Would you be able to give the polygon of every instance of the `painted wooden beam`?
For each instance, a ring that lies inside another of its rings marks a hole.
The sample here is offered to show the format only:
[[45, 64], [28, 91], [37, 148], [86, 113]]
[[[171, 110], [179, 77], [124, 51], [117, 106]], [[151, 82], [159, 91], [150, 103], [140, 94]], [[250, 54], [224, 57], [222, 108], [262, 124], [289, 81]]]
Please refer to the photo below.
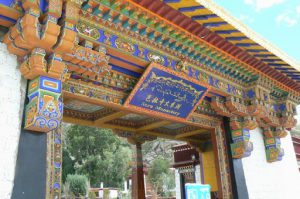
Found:
[[120, 126], [111, 124], [97, 124], [93, 121], [80, 119], [76, 118], [73, 118], [68, 116], [64, 116], [63, 118], [63, 122], [75, 124], [80, 125], [93, 127], [102, 128], [114, 129], [124, 131], [134, 132], [137, 130], [134, 128], [124, 126]]
[[140, 132], [141, 131], [147, 131], [152, 129], [159, 128], [159, 127], [171, 124], [173, 122], [162, 120], [164, 121], [160, 121], [149, 124], [141, 127], [136, 130], [136, 131]]
[[127, 115], [128, 113], [121, 111], [117, 111], [119, 112], [115, 112], [106, 116], [99, 118], [98, 119], [94, 121], [95, 125], [105, 124], [103, 123], [105, 123], [121, 117]]
[[115, 125], [107, 124], [96, 125], [93, 121], [86, 120], [75, 118], [70, 117], [68, 116], [64, 116], [63, 118], [63, 122], [69, 123], [86, 126], [90, 126], [93, 127], [114, 129], [132, 132], [138, 134], [144, 135], [148, 135], [155, 136], [167, 139], [185, 141], [185, 142], [202, 143], [206, 141], [208, 140], [191, 139], [183, 137], [181, 138], [177, 138], [174, 136], [149, 130], [141, 131], [137, 131], [135, 128], [120, 126]]
[[[64, 98], [70, 98], [79, 100], [84, 102], [93, 104], [105, 107], [113, 108], [112, 109], [129, 113], [134, 113], [143, 115], [147, 115], [151, 117], [157, 117], [156, 115], [148, 114], [146, 114], [142, 111], [133, 110], [127, 107], [122, 106], [122, 105], [109, 102], [107, 102], [101, 99], [97, 99], [89, 97], [84, 95], [71, 93], [67, 91], [63, 90], [63, 94]], [[214, 127], [207, 127], [202, 124], [201, 123], [187, 120], [188, 121], [183, 122], [179, 122], [187, 125], [189, 125], [194, 126], [202, 128], [212, 129]], [[197, 118], [202, 117], [208, 120], [210, 120], [214, 122], [219, 122], [213, 117], [212, 117], [196, 113], [193, 113], [191, 117], [195, 116]], [[219, 91], [213, 91], [216, 93], [221, 94]], [[139, 131], [142, 130], [146, 130], [144, 129], [135, 129]], [[179, 121], [172, 121], [174, 122], [178, 122]], [[165, 118], [160, 118], [163, 119]]]
[[179, 134], [175, 136], [176, 139], [189, 137], [195, 135], [197, 135], [208, 131], [205, 129], [196, 129], [198, 130], [194, 130], [189, 132]]
[[137, 133], [147, 135], [156, 136], [162, 138], [173, 140], [176, 140], [188, 142], [198, 143], [202, 143], [208, 140], [188, 139], [190, 138], [175, 138], [175, 136], [169, 135], [163, 133], [152, 131], [144, 131], [142, 132], [135, 132]]

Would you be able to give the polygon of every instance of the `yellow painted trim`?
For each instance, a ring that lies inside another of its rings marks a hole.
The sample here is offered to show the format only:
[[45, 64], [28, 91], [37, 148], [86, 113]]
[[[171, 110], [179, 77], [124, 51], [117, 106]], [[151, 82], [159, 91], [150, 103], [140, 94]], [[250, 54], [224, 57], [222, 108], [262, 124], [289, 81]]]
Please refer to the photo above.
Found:
[[162, 126], [168, 125], [172, 123], [173, 122], [167, 121], [157, 121], [159, 122], [155, 122], [141, 127], [136, 130], [139, 131], [145, 131], [161, 127]]
[[94, 121], [95, 125], [100, 125], [113, 120], [119, 118], [128, 114], [129, 113], [127, 113], [120, 111], [118, 112], [116, 112], [106, 116], [99, 118], [98, 119]]
[[193, 131], [192, 131], [176, 135], [175, 137], [176, 139], [188, 137], [200, 134], [208, 131], [204, 129], [198, 129]]
[[214, 152], [211, 148], [211, 150], [200, 153], [202, 154], [202, 158], [204, 178], [204, 184], [210, 184], [211, 186], [211, 191], [218, 191], [217, 171], [217, 168], [215, 164], [215, 160], [214, 156], [215, 156]]
[[100, 128], [104, 128], [120, 130], [124, 131], [135, 132], [136, 129], [134, 128], [122, 126], [115, 125], [109, 124], [97, 124], [93, 121], [87, 120], [85, 120], [74, 118], [67, 116], [63, 116], [63, 122], [75, 124], [80, 125], [93, 127]]

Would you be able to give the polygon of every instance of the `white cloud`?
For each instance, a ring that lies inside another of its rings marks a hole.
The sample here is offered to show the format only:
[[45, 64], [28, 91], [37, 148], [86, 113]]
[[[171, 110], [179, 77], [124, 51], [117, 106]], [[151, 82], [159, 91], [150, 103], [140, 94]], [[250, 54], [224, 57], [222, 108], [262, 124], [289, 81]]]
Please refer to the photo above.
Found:
[[300, 17], [300, 6], [299, 4], [296, 8], [296, 12], [298, 17]]
[[299, 23], [300, 19], [300, 5], [298, 6], [296, 6], [295, 9], [290, 10], [286, 10], [277, 16], [276, 19], [277, 24], [281, 25], [285, 25], [289, 27], [292, 27]]
[[286, 1], [284, 0], [244, 0], [244, 3], [251, 6], [255, 7], [256, 11], [259, 11], [263, 9], [269, 8], [275, 5], [281, 4], [282, 3]]
[[251, 17], [247, 15], [242, 15], [238, 18], [245, 23], [253, 23], [254, 21], [255, 20]]
[[295, 18], [293, 18], [288, 14], [290, 13], [283, 13], [279, 15], [276, 18], [276, 22], [279, 24], [284, 24], [288, 26], [289, 27], [291, 27], [297, 24], [298, 22], [299, 21]]

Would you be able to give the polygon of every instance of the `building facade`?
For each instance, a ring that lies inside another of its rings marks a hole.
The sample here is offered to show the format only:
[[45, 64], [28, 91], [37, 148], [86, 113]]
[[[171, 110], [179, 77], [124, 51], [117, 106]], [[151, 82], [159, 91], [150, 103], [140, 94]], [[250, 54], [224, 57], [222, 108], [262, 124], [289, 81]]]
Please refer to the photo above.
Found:
[[300, 85], [299, 66], [277, 49], [248, 29], [211, 1], [203, 0], [164, 0], [10, 0], [0, 1], [0, 30], [1, 34], [0, 55], [1, 106], [0, 121], [1, 125], [0, 144], [1, 153], [0, 176], [0, 198], [26, 199], [39, 198], [61, 198], [62, 141], [60, 123], [65, 122], [101, 128], [109, 128], [135, 146], [132, 184], [133, 188], [133, 198], [144, 199], [145, 195], [142, 149], [143, 143], [160, 137], [183, 141], [202, 153], [204, 175], [203, 182], [211, 184], [217, 198], [259, 198], [268, 199], [297, 198], [299, 194], [299, 171], [291, 137], [289, 131], [297, 123], [294, 118], [296, 105], [300, 103]]

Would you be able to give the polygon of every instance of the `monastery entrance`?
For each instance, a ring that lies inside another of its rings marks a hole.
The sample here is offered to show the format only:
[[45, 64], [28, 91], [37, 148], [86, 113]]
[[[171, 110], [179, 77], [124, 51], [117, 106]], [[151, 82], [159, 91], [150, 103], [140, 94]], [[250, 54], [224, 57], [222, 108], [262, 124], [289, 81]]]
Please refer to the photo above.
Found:
[[[143, 199], [141, 143], [160, 137], [185, 141], [204, 154], [208, 151], [207, 144], [211, 142], [213, 161], [216, 182], [213, 188], [220, 198], [248, 198], [247, 185], [253, 197], [262, 192], [251, 172], [262, 171], [253, 164], [245, 161], [245, 173], [242, 158], [250, 156], [253, 149], [253, 142], [250, 138], [250, 130], [255, 130], [258, 149], [259, 163], [266, 173], [261, 179], [268, 185], [273, 183], [271, 176], [282, 176], [287, 173], [267, 163], [283, 160], [284, 152], [281, 146], [281, 139], [288, 135], [287, 131], [297, 123], [294, 117], [296, 105], [300, 102], [300, 77], [296, 67], [291, 66], [292, 62], [271, 52], [272, 47], [267, 48], [253, 40], [254, 36], [247, 36], [248, 30], [242, 26], [235, 28], [237, 22], [226, 16], [209, 1], [199, 0], [195, 1], [179, 0], [174, 1], [148, 0], [9, 0], [0, 2], [0, 25], [1, 49], [0, 54], [3, 61], [4, 79], [12, 80], [4, 88], [10, 92], [10, 84], [16, 84], [16, 79], [25, 79], [8, 96], [26, 90], [26, 101], [20, 99], [21, 106], [12, 117], [23, 112], [22, 121], [11, 128], [12, 132], [21, 127], [16, 137], [20, 138], [16, 163], [11, 164], [17, 168], [9, 181], [13, 199], [28, 199], [59, 198], [61, 187], [61, 134], [60, 130], [62, 121], [75, 124], [113, 129], [115, 133], [136, 145], [136, 175], [134, 183], [135, 198]], [[281, 180], [277, 187], [285, 187], [285, 192], [293, 191], [288, 181]], [[277, 196], [273, 186], [268, 186], [266, 193], [272, 193]], [[205, 183], [210, 183], [210, 179], [205, 177]], [[13, 104], [8, 100], [4, 100], [5, 104]], [[12, 72], [13, 66], [19, 70]], [[289, 165], [291, 159], [283, 164]]]
[[[97, 103], [97, 100], [72, 94], [66, 92], [64, 95], [64, 113], [63, 120], [64, 122], [101, 128], [108, 128], [113, 129], [114, 133], [121, 137], [127, 138], [128, 142], [136, 146], [135, 153], [132, 177], [132, 198], [140, 199], [145, 198], [144, 175], [143, 169], [142, 144], [148, 141], [151, 141], [159, 137], [168, 139], [184, 141], [188, 143], [193, 148], [202, 153], [202, 182], [212, 185], [212, 192], [218, 192], [219, 197], [222, 197], [222, 194], [231, 194], [230, 181], [230, 177], [229, 173], [224, 172], [220, 169], [229, 169], [228, 160], [226, 154], [226, 147], [224, 142], [224, 138], [221, 127], [213, 128], [212, 125], [221, 125], [216, 121], [210, 121], [208, 117], [207, 125], [196, 125], [192, 122], [183, 122], [175, 121], [167, 117], [151, 115], [151, 113], [147, 114], [129, 108], [119, 107], [105, 103]], [[186, 183], [191, 182], [195, 182], [194, 178], [186, 178]], [[222, 165], [219, 164], [219, 158], [226, 163]], [[180, 179], [183, 180], [183, 174]], [[206, 103], [204, 100], [202, 103]], [[200, 174], [200, 166], [199, 169]]]

